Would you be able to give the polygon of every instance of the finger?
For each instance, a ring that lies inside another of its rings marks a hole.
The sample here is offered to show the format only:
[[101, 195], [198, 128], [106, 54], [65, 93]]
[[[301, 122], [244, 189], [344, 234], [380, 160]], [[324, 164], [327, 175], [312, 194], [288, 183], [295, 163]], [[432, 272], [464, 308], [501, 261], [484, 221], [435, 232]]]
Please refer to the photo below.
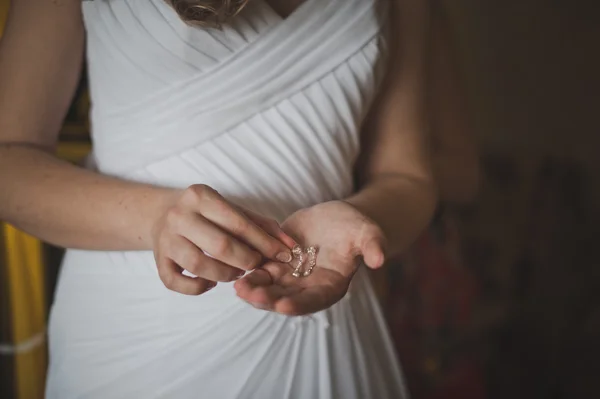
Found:
[[243, 208], [243, 211], [251, 221], [252, 221], [269, 234], [282, 242], [289, 248], [293, 248], [297, 243], [293, 238], [284, 232], [281, 228], [279, 224], [276, 220], [268, 218], [249, 210]]
[[198, 277], [211, 281], [228, 282], [236, 280], [242, 276], [246, 271], [234, 268], [214, 258], [208, 256], [203, 253], [201, 249], [185, 238], [181, 236], [176, 236], [172, 238], [168, 248], [164, 251], [164, 255], [174, 261], [177, 265]]
[[270, 288], [264, 287], [259, 287], [252, 289], [245, 293], [241, 292], [238, 292], [238, 296], [245, 301], [255, 307], [264, 310], [274, 310], [275, 304], [283, 295], [282, 293], [276, 294], [273, 289], [277, 286], [271, 286]]
[[340, 300], [344, 296], [348, 289], [351, 279], [340, 275], [335, 276], [322, 270], [317, 270], [308, 278], [301, 281], [315, 279], [312, 283], [308, 282], [304, 284], [302, 289], [281, 298], [275, 305], [276, 312], [288, 315], [305, 315], [314, 313], [328, 308]]
[[243, 277], [243, 278], [236, 282], [235, 287], [236, 289], [240, 288], [250, 290], [258, 287], [271, 285], [274, 283], [271, 277], [268, 272], [261, 268], [257, 269]]
[[200, 295], [210, 290], [216, 286], [215, 282], [210, 281], [200, 278], [195, 278], [183, 275], [180, 268], [170, 259], [163, 257], [158, 264], [158, 268], [159, 276], [165, 287], [171, 290], [182, 294], [195, 296]]
[[263, 269], [258, 269], [236, 282], [234, 286], [239, 297], [254, 306], [264, 310], [274, 310], [275, 305], [278, 300], [286, 296], [292, 295], [300, 291], [301, 287], [286, 286], [276, 285]]
[[179, 224], [178, 233], [193, 243], [196, 247], [201, 248], [213, 258], [232, 267], [245, 270], [251, 270], [257, 267], [262, 261], [262, 256], [247, 245], [224, 231], [200, 215], [196, 214], [190, 214]]
[[291, 261], [292, 257], [290, 249], [284, 244], [261, 228], [235, 206], [226, 201], [220, 194], [213, 190], [205, 190], [202, 194], [201, 201], [198, 203], [196, 211], [203, 215], [205, 218], [221, 228], [239, 238], [258, 251], [266, 258], [287, 263]]
[[385, 262], [384, 246], [381, 240], [377, 238], [373, 238], [369, 240], [362, 246], [361, 251], [363, 258], [364, 262], [369, 268], [373, 269], [377, 269], [383, 266]]
[[235, 283], [234, 287], [241, 298], [250, 302], [259, 302], [264, 303], [279, 299], [284, 296], [288, 296], [299, 292], [312, 283], [306, 283], [304, 279], [299, 279], [291, 275], [291, 265], [274, 262], [268, 262], [260, 268], [245, 276]]
[[275, 262], [266, 262], [262, 267], [269, 275], [272, 280], [276, 283], [286, 276], [290, 275], [292, 268], [289, 264], [285, 263]]
[[271, 298], [279, 298], [282, 294], [279, 292], [292, 292], [290, 291], [281, 291], [277, 290], [271, 291], [271, 288], [281, 287], [274, 280], [272, 275], [264, 268], [257, 269], [245, 276], [235, 283], [234, 287], [239, 295], [245, 296], [256, 295], [255, 301], [267, 301], [259, 298], [263, 295], [268, 295], [273, 294], [276, 296]]
[[275, 300], [268, 295], [265, 287], [273, 284], [273, 281], [267, 272], [261, 269], [257, 269], [236, 282], [234, 286], [237, 296], [248, 303], [257, 308], [265, 310], [272, 310]]
[[296, 316], [312, 314], [325, 309], [336, 303], [340, 298], [337, 297], [336, 292], [327, 286], [316, 286], [304, 289], [294, 294], [283, 297], [275, 303], [275, 311], [287, 315]]
[[274, 223], [264, 220], [257, 219], [258, 223], [253, 219], [243, 213], [239, 213], [232, 218], [229, 231], [236, 236], [241, 238], [252, 247], [259, 251], [265, 258], [285, 263], [291, 262], [292, 258], [290, 247], [286, 242], [292, 242], [294, 241], [281, 230], [276, 222]]

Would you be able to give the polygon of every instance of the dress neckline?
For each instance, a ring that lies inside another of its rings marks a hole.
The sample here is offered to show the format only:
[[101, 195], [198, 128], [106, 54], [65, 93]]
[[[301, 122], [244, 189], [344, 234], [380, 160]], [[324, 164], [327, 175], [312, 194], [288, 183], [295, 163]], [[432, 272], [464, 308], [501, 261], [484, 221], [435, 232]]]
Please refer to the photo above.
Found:
[[[281, 23], [294, 19], [300, 14], [302, 13], [305, 8], [309, 7], [309, 4], [316, 0], [304, 0], [287, 15], [285, 17], [275, 10], [267, 0], [261, 0], [272, 15], [273, 14], [279, 21]], [[322, 0], [320, 1], [326, 1]]]

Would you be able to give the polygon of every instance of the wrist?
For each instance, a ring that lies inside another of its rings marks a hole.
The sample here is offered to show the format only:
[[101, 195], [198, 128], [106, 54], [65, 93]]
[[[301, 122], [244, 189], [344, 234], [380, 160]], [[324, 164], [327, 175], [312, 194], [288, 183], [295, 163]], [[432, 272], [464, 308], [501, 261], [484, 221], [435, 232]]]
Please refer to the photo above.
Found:
[[373, 182], [363, 187], [359, 190], [343, 200], [344, 202], [358, 211], [363, 215], [373, 221], [378, 225], [382, 224], [379, 216], [380, 212], [378, 211], [381, 206], [391, 198], [395, 196], [386, 186], [375, 182]]
[[149, 225], [145, 228], [146, 234], [142, 239], [145, 247], [153, 250], [155, 238], [163, 223], [164, 216], [166, 215], [167, 211], [175, 205], [183, 192], [181, 189], [157, 188], [152, 197], [148, 211], [147, 220], [149, 221]]
[[428, 224], [433, 215], [436, 205], [435, 187], [428, 181], [388, 177], [372, 181], [355, 194], [345, 200], [349, 204], [353, 206], [380, 227], [387, 242], [388, 256], [395, 257], [409, 247]]

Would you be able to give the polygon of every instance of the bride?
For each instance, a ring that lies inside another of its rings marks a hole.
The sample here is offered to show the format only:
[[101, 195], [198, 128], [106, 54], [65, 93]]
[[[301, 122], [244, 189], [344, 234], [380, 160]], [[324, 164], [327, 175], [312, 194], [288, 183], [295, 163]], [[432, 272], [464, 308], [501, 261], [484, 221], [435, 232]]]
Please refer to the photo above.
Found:
[[[14, 0], [0, 54], [0, 218], [51, 243], [67, 248], [49, 325], [50, 363], [47, 398], [406, 398], [399, 366], [365, 268], [375, 269], [407, 247], [427, 224], [435, 205], [435, 193], [426, 144], [423, 116], [424, 49], [427, 15], [425, 1], [400, 0]], [[91, 118], [93, 150], [84, 169], [53, 157], [57, 135], [77, 82], [85, 47], [92, 103]]]

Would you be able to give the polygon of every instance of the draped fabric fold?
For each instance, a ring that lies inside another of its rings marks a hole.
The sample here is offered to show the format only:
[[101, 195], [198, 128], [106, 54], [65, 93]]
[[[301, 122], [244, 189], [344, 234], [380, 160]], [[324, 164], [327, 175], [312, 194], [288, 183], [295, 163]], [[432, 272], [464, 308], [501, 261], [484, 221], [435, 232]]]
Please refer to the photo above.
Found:
[[[137, 102], [114, 108], [109, 104], [95, 103], [92, 114], [95, 159], [100, 170], [113, 174], [123, 173], [176, 153], [184, 149], [208, 141], [299, 92], [334, 71], [380, 34], [379, 15], [372, 1], [326, 1], [308, 0], [287, 19], [274, 18], [275, 23], [252, 42], [208, 72], [194, 73], [175, 84], [167, 86]], [[162, 54], [155, 55], [166, 59], [178, 56], [164, 47]], [[100, 12], [107, 5], [99, 5]]]

